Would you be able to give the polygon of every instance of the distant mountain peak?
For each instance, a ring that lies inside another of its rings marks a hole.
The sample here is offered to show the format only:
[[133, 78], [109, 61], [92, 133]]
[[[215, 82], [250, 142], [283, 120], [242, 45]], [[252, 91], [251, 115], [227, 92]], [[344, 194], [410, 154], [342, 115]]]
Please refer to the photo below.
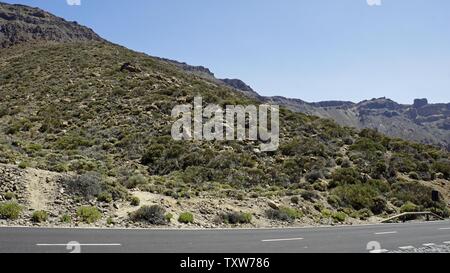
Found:
[[76, 22], [69, 22], [62, 18], [53, 15], [38, 8], [33, 8], [26, 6], [9, 4], [0, 2], [0, 48], [4, 48], [24, 43], [37, 42], [73, 42], [96, 41], [103, 41], [103, 39], [92, 30], [86, 27], [80, 25]]

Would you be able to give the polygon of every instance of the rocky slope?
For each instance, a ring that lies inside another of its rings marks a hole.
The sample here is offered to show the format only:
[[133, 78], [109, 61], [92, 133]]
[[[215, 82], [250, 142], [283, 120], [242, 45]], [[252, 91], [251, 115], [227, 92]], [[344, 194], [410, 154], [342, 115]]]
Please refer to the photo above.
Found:
[[359, 128], [371, 128], [390, 136], [397, 137], [413, 141], [440, 146], [450, 150], [450, 103], [433, 104], [429, 104], [426, 99], [416, 99], [412, 105], [403, 105], [386, 98], [381, 98], [364, 101], [359, 103], [343, 102], [331, 102], [309, 103], [299, 100], [291, 99], [281, 97], [265, 98], [271, 102], [284, 105], [290, 109], [296, 111], [325, 118], [333, 119], [341, 125]]
[[[220, 226], [278, 226], [332, 223], [337, 224], [371, 221], [403, 211], [428, 210], [448, 217], [450, 154], [442, 149], [391, 138], [372, 130], [358, 130], [342, 127], [330, 120], [294, 112], [283, 107], [280, 112], [280, 150], [262, 154], [257, 141], [236, 142], [174, 141], [170, 135], [172, 122], [171, 111], [175, 105], [190, 103], [199, 95], [208, 103], [240, 105], [259, 104], [264, 100], [235, 91], [243, 85], [237, 81], [213, 79], [203, 68], [192, 69], [183, 64], [149, 56], [103, 41], [52, 41], [44, 43], [26, 42], [0, 49], [0, 184], [0, 224], [75, 225], [106, 225], [152, 227], [158, 225], [215, 227]], [[431, 190], [440, 191], [440, 201], [431, 200]]]
[[345, 101], [327, 101], [311, 103], [298, 99], [294, 99], [277, 96], [275, 97], [265, 97], [261, 96], [247, 84], [241, 80], [237, 79], [216, 79], [213, 73], [208, 69], [204, 67], [191, 66], [184, 63], [180, 63], [166, 59], [166, 60], [177, 64], [183, 69], [234, 89], [249, 97], [265, 102], [284, 106], [293, 111], [328, 119], [331, 119], [341, 125], [361, 129], [367, 128], [374, 129], [389, 136], [427, 144], [436, 145], [445, 148], [450, 151], [450, 103], [431, 104], [425, 99], [416, 99], [413, 104], [409, 105], [399, 104], [387, 98], [381, 98], [368, 100], [357, 103]]
[[90, 29], [79, 25], [75, 22], [70, 22], [39, 9], [21, 5], [11, 5], [0, 2], [0, 48], [3, 48], [18, 44], [25, 43], [48, 41], [59, 42], [101, 41], [102, 39], [94, 32]]

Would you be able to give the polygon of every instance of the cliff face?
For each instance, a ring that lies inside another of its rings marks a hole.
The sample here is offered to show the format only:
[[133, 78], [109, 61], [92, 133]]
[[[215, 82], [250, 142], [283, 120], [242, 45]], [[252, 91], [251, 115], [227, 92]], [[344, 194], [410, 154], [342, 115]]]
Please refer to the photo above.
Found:
[[0, 48], [4, 48], [23, 43], [40, 42], [50, 41], [53, 42], [71, 42], [94, 41], [102, 41], [102, 38], [89, 28], [79, 25], [75, 22], [69, 22], [42, 10], [21, 5], [13, 5], [0, 3]]
[[416, 99], [412, 105], [407, 105], [399, 104], [387, 98], [381, 98], [368, 100], [358, 103], [335, 102], [331, 103], [324, 102], [320, 103], [308, 103], [301, 100], [278, 97], [267, 98], [268, 101], [286, 106], [292, 110], [304, 113], [334, 120], [344, 126], [356, 127], [360, 129], [365, 128], [375, 129], [387, 135], [427, 144], [437, 145], [445, 148], [450, 149], [450, 103], [429, 104], [427, 99]]

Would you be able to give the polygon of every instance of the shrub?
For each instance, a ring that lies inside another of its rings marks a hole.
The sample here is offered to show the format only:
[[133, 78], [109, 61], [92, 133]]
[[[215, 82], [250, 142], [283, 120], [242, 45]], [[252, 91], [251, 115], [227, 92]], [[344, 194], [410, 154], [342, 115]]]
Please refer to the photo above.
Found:
[[114, 225], [115, 223], [115, 221], [113, 217], [108, 217], [106, 223], [109, 225]]
[[432, 167], [435, 172], [440, 173], [442, 173], [446, 179], [450, 179], [450, 160], [446, 159], [442, 159], [434, 163]]
[[295, 209], [286, 207], [282, 207], [277, 210], [273, 209], [266, 211], [266, 215], [269, 219], [283, 221], [288, 222], [292, 222], [297, 219], [302, 217], [303, 215], [301, 212]]
[[140, 205], [140, 201], [139, 197], [133, 196], [132, 198], [131, 196], [131, 200], [130, 202], [132, 206], [138, 206]]
[[165, 220], [168, 222], [172, 222], [171, 221], [173, 218], [173, 214], [169, 213], [168, 212], [165, 216]]
[[252, 214], [248, 213], [236, 212], [231, 212], [227, 213], [224, 213], [220, 215], [220, 218], [223, 223], [230, 224], [246, 224], [251, 222], [252, 218]]
[[97, 200], [100, 202], [111, 203], [113, 200], [112, 194], [107, 192], [102, 192], [98, 195]]
[[372, 210], [374, 207], [374, 200], [379, 194], [378, 190], [371, 186], [366, 184], [358, 183], [356, 184], [339, 186], [332, 191], [332, 194], [336, 195], [340, 200], [341, 205], [350, 207], [356, 210], [365, 209], [363, 208], [368, 208]]
[[65, 181], [68, 191], [73, 194], [81, 196], [87, 200], [91, 199], [100, 194], [104, 185], [103, 181], [101, 177], [98, 173], [90, 172], [79, 176], [69, 178]]
[[317, 181], [318, 180], [323, 178], [324, 177], [322, 172], [319, 170], [313, 170], [306, 175], [306, 179], [307, 181], [312, 183]]
[[62, 223], [70, 223], [72, 220], [71, 216], [67, 214], [65, 214], [61, 216], [60, 221]]
[[421, 184], [418, 182], [397, 182], [392, 186], [392, 190], [391, 197], [395, 198], [405, 203], [409, 201], [414, 204], [423, 208], [443, 208], [447, 206], [443, 201], [437, 202], [432, 201], [432, 188]]
[[97, 222], [101, 217], [102, 216], [100, 211], [95, 207], [89, 206], [84, 206], [77, 209], [77, 215], [80, 219], [82, 221], [86, 223], [91, 224]]
[[342, 168], [350, 168], [352, 166], [352, 162], [347, 158], [345, 158], [340, 165], [341, 165]]
[[15, 194], [11, 192], [8, 192], [3, 195], [5, 199], [9, 201], [10, 200], [12, 200], [16, 198]]
[[131, 189], [135, 188], [140, 185], [146, 184], [147, 183], [147, 179], [144, 175], [140, 174], [135, 174], [123, 182], [123, 184], [126, 188]]
[[332, 206], [336, 208], [338, 208], [339, 207], [341, 203], [341, 198], [340, 200], [339, 196], [332, 194], [327, 197], [327, 202]]
[[305, 200], [309, 201], [313, 201], [318, 199], [321, 197], [314, 191], [305, 191], [301, 193], [301, 197]]
[[408, 202], [403, 205], [400, 209], [401, 213], [410, 212], [418, 212], [419, 210], [418, 206], [413, 203], [408, 201]]
[[158, 205], [155, 205], [151, 206], [143, 206], [140, 208], [135, 212], [131, 214], [131, 219], [134, 221], [143, 221], [156, 225], [162, 225], [166, 223], [165, 210], [164, 208]]
[[374, 214], [378, 215], [382, 213], [386, 210], [387, 206], [387, 202], [385, 198], [381, 196], [378, 196], [373, 199], [373, 203], [370, 209]]
[[330, 184], [330, 187], [334, 187], [339, 185], [342, 184], [355, 184], [361, 181], [361, 176], [359, 172], [356, 169], [352, 168], [340, 168], [342, 169], [337, 169], [332, 175], [332, 180]]
[[416, 180], [419, 180], [420, 178], [418, 173], [416, 172], [410, 172], [409, 174], [409, 178]]
[[367, 208], [366, 208], [359, 210], [357, 213], [358, 218], [362, 220], [366, 220], [372, 216], [373, 215], [371, 211]]
[[291, 203], [296, 204], [300, 203], [299, 202], [299, 197], [297, 196], [292, 196], [291, 199]]
[[192, 214], [188, 212], [185, 212], [181, 214], [180, 215], [178, 219], [178, 222], [188, 224], [188, 223], [192, 223], [194, 222], [194, 218], [193, 214]]
[[14, 220], [18, 219], [22, 211], [22, 208], [18, 203], [14, 202], [3, 202], [5, 203], [0, 203], [0, 219], [5, 219]]
[[332, 217], [335, 221], [340, 222], [345, 222], [346, 218], [347, 218], [347, 214], [343, 212], [334, 212], [333, 214], [332, 212]]
[[48, 213], [45, 211], [35, 211], [32, 215], [32, 221], [36, 223], [40, 223], [45, 222], [48, 220]]

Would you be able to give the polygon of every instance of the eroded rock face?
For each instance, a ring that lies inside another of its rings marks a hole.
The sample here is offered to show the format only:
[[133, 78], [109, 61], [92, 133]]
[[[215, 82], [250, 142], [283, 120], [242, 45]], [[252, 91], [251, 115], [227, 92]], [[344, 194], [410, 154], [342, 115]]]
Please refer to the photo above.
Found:
[[416, 108], [420, 108], [427, 105], [428, 104], [428, 100], [424, 98], [425, 99], [415, 99], [414, 102], [413, 107]]
[[12, 5], [4, 3], [0, 3], [0, 48], [4, 48], [23, 43], [36, 41], [69, 42], [98, 41], [103, 41], [103, 39], [90, 29], [86, 27], [82, 26], [75, 22], [70, 22], [39, 9], [20, 5]]

